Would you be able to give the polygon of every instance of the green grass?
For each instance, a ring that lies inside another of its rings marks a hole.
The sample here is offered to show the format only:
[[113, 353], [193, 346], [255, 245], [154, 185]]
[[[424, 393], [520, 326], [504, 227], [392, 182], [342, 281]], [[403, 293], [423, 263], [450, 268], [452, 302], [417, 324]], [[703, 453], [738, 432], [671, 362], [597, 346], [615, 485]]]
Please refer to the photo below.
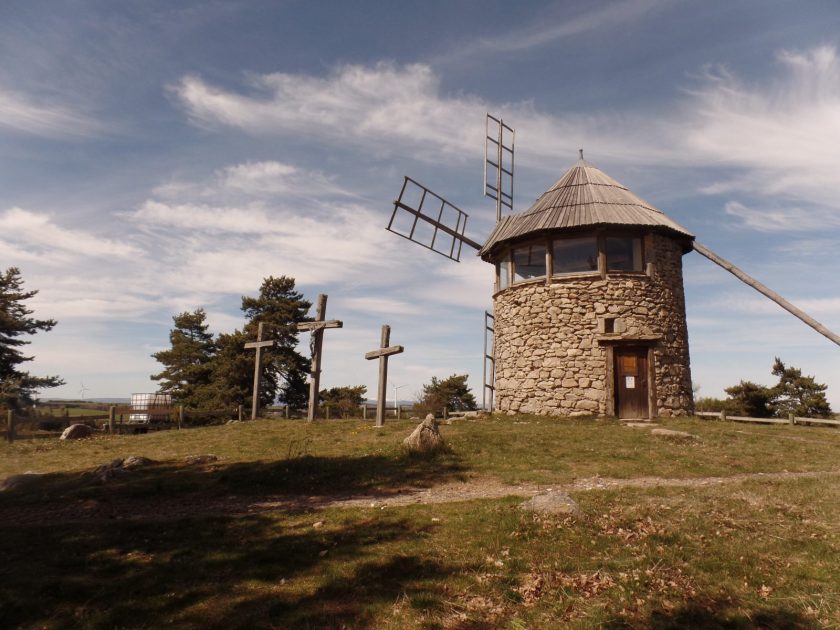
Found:
[[[0, 477], [27, 470], [51, 473], [27, 490], [0, 493], [0, 618], [11, 627], [182, 627], [589, 628], [668, 627], [803, 628], [840, 626], [840, 480], [836, 477], [745, 482], [692, 488], [645, 488], [573, 493], [584, 515], [577, 520], [532, 515], [518, 510], [519, 498], [410, 506], [312, 509], [310, 498], [382, 493], [407, 484], [427, 486], [492, 476], [507, 482], [566, 483], [580, 477], [725, 476], [736, 473], [829, 470], [839, 468], [840, 430], [783, 426], [748, 426], [680, 419], [666, 424], [701, 436], [696, 445], [668, 441], [607, 421], [562, 421], [523, 417], [459, 423], [441, 428], [453, 452], [436, 457], [407, 457], [399, 443], [414, 423], [390, 423], [382, 430], [345, 420], [314, 425], [278, 420], [67, 443], [36, 441], [0, 446]], [[101, 483], [88, 473], [97, 465], [132, 454], [145, 455], [160, 463]], [[254, 513], [213, 508], [229, 504], [246, 505], [279, 497], [290, 500], [281, 511]], [[184, 456], [211, 452], [222, 458], [215, 465], [187, 466]]]

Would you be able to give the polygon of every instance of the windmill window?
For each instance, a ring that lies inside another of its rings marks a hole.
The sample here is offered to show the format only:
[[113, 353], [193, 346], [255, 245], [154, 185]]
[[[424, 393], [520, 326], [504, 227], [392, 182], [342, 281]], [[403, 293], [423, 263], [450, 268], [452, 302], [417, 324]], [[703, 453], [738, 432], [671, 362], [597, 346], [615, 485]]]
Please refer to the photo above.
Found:
[[501, 260], [498, 265], [498, 289], [501, 290], [507, 288], [510, 283], [510, 261], [507, 256]]
[[546, 276], [546, 247], [544, 243], [536, 243], [515, 248], [513, 248], [513, 262], [514, 282], [518, 282]]
[[642, 242], [641, 238], [637, 237], [606, 237], [606, 246], [607, 271], [630, 272], [643, 272]]
[[553, 274], [579, 273], [581, 272], [598, 271], [598, 251], [597, 238], [593, 236], [561, 239], [553, 241]]

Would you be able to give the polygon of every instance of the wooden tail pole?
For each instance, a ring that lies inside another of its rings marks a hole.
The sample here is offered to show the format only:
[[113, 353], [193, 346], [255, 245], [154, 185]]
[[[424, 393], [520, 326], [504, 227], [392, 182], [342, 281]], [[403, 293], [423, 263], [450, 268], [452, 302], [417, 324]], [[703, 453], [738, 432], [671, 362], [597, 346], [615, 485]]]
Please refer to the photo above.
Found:
[[693, 245], [694, 250], [731, 273], [742, 281], [767, 297], [824, 336], [840, 346], [840, 336], [830, 330], [757, 280], [742, 271], [734, 265], [711, 251], [701, 244], [695, 241]]

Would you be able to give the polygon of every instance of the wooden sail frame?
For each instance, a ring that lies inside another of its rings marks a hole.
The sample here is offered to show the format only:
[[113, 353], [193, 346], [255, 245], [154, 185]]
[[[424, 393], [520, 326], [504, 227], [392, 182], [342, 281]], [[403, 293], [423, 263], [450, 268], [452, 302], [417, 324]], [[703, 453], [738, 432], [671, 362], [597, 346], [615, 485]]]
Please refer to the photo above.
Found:
[[[515, 130], [503, 122], [502, 118], [496, 118], [487, 112], [485, 124], [484, 195], [496, 200], [496, 222], [501, 221], [503, 206], [513, 213], [514, 148], [515, 142]], [[491, 136], [491, 126], [494, 133]]]
[[[406, 175], [399, 196], [394, 202], [394, 209], [386, 229], [394, 233], [456, 262], [460, 262], [462, 247], [465, 244], [477, 250], [481, 248], [480, 244], [465, 235], [466, 226], [468, 215], [442, 197]], [[418, 232], [418, 227], [426, 224], [433, 226], [431, 238], [427, 243]], [[409, 229], [401, 229], [396, 223], [401, 214], [407, 214], [411, 225]], [[418, 195], [418, 200], [415, 204], [409, 200]]]

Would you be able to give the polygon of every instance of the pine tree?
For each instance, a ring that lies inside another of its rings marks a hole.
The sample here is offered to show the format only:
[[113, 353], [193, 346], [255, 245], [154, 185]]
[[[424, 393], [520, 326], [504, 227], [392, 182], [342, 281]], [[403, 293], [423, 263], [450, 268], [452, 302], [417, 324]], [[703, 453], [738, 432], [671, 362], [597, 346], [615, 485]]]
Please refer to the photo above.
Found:
[[263, 281], [258, 298], [242, 296], [242, 309], [247, 320], [243, 331], [237, 330], [230, 334], [220, 334], [216, 340], [217, 351], [211, 366], [210, 385], [207, 391], [208, 405], [219, 409], [237, 405], [250, 406], [253, 389], [254, 351], [244, 347], [246, 342], [255, 341], [259, 322], [263, 323], [263, 340], [275, 340], [275, 347], [263, 349], [260, 397], [259, 405], [264, 406], [277, 402], [285, 403], [296, 409], [305, 407], [308, 401], [306, 378], [308, 362], [296, 349], [298, 332], [295, 325], [307, 319], [306, 315], [311, 305], [300, 293], [294, 290], [295, 280], [282, 276], [278, 278], [268, 277]]
[[742, 381], [737, 385], [729, 387], [724, 390], [729, 396], [724, 405], [726, 411], [732, 415], [760, 418], [770, 417], [774, 415], [775, 409], [775, 397], [773, 389], [748, 381]]
[[[308, 399], [306, 376], [308, 362], [296, 349], [298, 334], [296, 324], [307, 320], [311, 302], [304, 299], [302, 294], [295, 290], [295, 279], [284, 276], [276, 277], [271, 276], [263, 280], [258, 298], [242, 297], [242, 308], [247, 320], [244, 331], [250, 341], [256, 338], [258, 323], [262, 322], [264, 326], [264, 338], [276, 341], [274, 346], [264, 353], [260, 403], [266, 405], [278, 401], [288, 404], [295, 409], [305, 407]], [[248, 390], [250, 395], [252, 384]]]
[[813, 376], [803, 376], [801, 370], [793, 367], [788, 367], [776, 356], [772, 370], [772, 374], [779, 377], [779, 382], [773, 389], [775, 407], [778, 415], [784, 417], [792, 412], [795, 416], [808, 417], [830, 417], [832, 412], [825, 394], [827, 386], [816, 382]]
[[50, 331], [57, 323], [54, 319], [40, 320], [29, 317], [33, 312], [22, 303], [38, 294], [38, 290], [24, 291], [22, 277], [18, 268], [10, 267], [0, 275], [0, 404], [16, 407], [32, 404], [34, 395], [41, 389], [61, 386], [65, 382], [57, 376], [37, 377], [18, 369], [21, 364], [32, 361], [35, 357], [24, 355], [19, 348], [32, 342], [20, 338], [23, 335], [33, 335], [40, 331]]
[[367, 391], [367, 387], [363, 385], [355, 386], [335, 387], [328, 389], [321, 390], [320, 394], [321, 404], [325, 407], [329, 407], [333, 416], [339, 415], [344, 418], [348, 418], [358, 414], [359, 408], [365, 400], [365, 396]]
[[152, 375], [151, 380], [161, 381], [160, 390], [172, 394], [172, 400], [189, 408], [202, 408], [207, 406], [208, 391], [212, 370], [212, 362], [216, 349], [212, 334], [207, 331], [206, 314], [202, 308], [191, 312], [183, 312], [173, 317], [174, 327], [170, 333], [170, 348], [151, 355], [164, 366], [164, 370], [158, 374]]
[[246, 350], [243, 345], [250, 340], [241, 331], [237, 330], [230, 334], [223, 333], [218, 335], [215, 341], [216, 345], [216, 353], [211, 365], [210, 385], [207, 389], [207, 397], [206, 406], [215, 409], [231, 408], [240, 405], [248, 406], [251, 399], [253, 387], [254, 352]]
[[476, 401], [467, 383], [468, 375], [454, 375], [442, 380], [432, 377], [431, 383], [423, 386], [423, 391], [414, 407], [415, 411], [422, 413], [431, 413], [436, 414], [440, 413], [444, 407], [451, 411], [467, 411], [476, 409]]

